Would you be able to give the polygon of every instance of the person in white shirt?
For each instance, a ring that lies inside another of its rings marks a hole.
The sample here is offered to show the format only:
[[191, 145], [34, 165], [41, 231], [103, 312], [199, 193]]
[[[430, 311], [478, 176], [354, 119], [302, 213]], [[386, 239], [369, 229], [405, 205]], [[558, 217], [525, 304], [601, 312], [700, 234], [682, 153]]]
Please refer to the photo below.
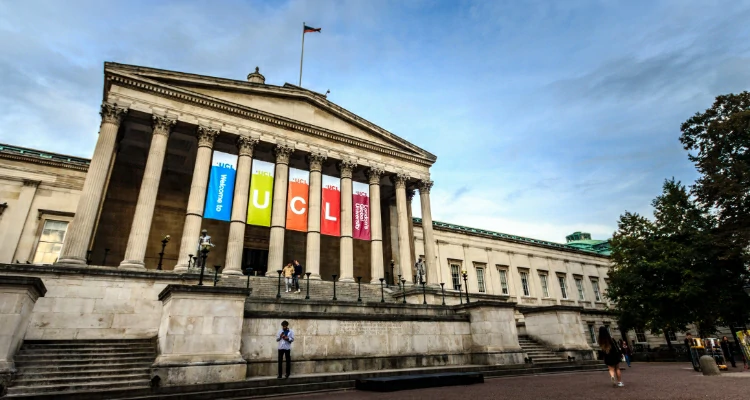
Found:
[[285, 378], [289, 378], [291, 370], [291, 360], [290, 355], [291, 349], [291, 345], [294, 340], [294, 332], [288, 328], [289, 324], [286, 320], [281, 323], [282, 328], [278, 333], [275, 340], [279, 343], [278, 348], [278, 379], [282, 379], [282, 360], [285, 355], [286, 359], [286, 373]]

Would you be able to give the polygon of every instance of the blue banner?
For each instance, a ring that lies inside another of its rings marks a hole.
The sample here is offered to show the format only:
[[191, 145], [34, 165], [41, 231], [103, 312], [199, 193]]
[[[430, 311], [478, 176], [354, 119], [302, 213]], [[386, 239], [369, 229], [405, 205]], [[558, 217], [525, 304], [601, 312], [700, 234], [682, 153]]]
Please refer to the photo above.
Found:
[[237, 166], [238, 156], [222, 152], [214, 151], [208, 186], [206, 201], [203, 218], [225, 221], [230, 221]]

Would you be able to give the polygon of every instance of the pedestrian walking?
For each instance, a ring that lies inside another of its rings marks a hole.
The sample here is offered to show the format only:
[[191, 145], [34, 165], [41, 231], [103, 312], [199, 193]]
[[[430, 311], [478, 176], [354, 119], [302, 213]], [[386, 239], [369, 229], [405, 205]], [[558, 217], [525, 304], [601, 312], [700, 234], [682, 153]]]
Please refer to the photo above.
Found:
[[282, 329], [277, 334], [276, 340], [279, 344], [278, 347], [278, 379], [282, 379], [282, 361], [285, 356], [286, 358], [286, 371], [285, 378], [289, 378], [291, 370], [291, 346], [294, 340], [294, 332], [289, 328], [289, 324], [285, 319], [281, 324]]
[[632, 351], [630, 347], [625, 340], [621, 339], [620, 342], [620, 349], [621, 349], [627, 365], [629, 369], [631, 366]]
[[720, 346], [726, 362], [727, 359], [731, 364], [733, 368], [736, 368], [736, 365], [731, 347], [731, 343], [729, 341], [727, 336], [723, 336], [722, 340], [720, 342]]
[[623, 387], [621, 372], [619, 365], [623, 358], [623, 354], [605, 326], [601, 326], [599, 332], [598, 343], [601, 350], [603, 359], [608, 368], [612, 383], [614, 387]]
[[293, 287], [294, 267], [293, 267], [291, 262], [284, 267], [282, 271], [282, 275], [284, 276], [286, 288], [286, 293], [292, 291]]
[[692, 335], [690, 332], [686, 332], [686, 337], [684, 340], [684, 344], [686, 348], [686, 353], [688, 356], [688, 360], [692, 362], [692, 357], [691, 348], [694, 344], [694, 338], [693, 340]]
[[298, 260], [294, 260], [293, 262], [294, 270], [294, 281], [297, 293], [301, 293], [300, 286], [300, 282], [303, 271], [302, 265], [300, 264]]

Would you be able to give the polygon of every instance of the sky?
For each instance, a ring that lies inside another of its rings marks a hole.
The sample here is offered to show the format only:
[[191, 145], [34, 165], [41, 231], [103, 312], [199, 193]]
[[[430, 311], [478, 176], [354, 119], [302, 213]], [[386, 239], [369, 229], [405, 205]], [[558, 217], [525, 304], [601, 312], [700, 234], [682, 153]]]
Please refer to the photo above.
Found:
[[[750, 1], [603, 1], [554, 0], [480, 1], [294, 0], [282, 1], [74, 1], [0, 0], [0, 142], [84, 157], [92, 156], [100, 121], [104, 61], [110, 61], [243, 80], [257, 65], [269, 84], [298, 83], [302, 22], [323, 30], [306, 36], [303, 86], [321, 93], [331, 90], [328, 99], [438, 156], [432, 169], [432, 213], [435, 220], [558, 242], [574, 231], [590, 232], [594, 238], [609, 238], [616, 229], [618, 217], [627, 210], [651, 216], [651, 200], [660, 193], [664, 179], [673, 177], [690, 185], [698, 176], [679, 140], [681, 122], [710, 107], [716, 95], [750, 90]], [[415, 197], [414, 214], [419, 217], [419, 204]]]

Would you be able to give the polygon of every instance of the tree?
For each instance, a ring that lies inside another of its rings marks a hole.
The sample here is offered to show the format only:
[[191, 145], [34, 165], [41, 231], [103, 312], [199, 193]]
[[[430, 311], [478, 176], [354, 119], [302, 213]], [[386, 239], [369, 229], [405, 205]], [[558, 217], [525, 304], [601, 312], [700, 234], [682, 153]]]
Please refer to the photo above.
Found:
[[723, 259], [727, 252], [727, 246], [717, 242], [716, 232], [717, 224], [716, 218], [692, 199], [683, 184], [672, 179], [664, 182], [662, 194], [652, 202], [654, 209], [654, 222], [640, 215], [626, 212], [620, 219], [617, 231], [612, 239], [612, 263], [608, 295], [613, 300], [622, 328], [645, 328], [655, 333], [663, 331], [685, 331], [690, 323], [695, 323], [703, 334], [713, 333], [718, 325], [747, 318], [746, 307], [739, 306], [748, 297], [741, 289], [744, 268], [743, 259]]

